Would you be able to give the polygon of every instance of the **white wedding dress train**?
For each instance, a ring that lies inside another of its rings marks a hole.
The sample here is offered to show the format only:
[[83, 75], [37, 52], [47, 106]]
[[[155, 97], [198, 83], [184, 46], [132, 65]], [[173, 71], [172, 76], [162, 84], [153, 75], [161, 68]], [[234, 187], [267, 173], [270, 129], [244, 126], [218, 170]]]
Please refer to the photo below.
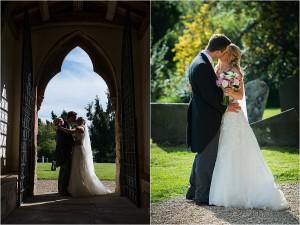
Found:
[[78, 197], [100, 195], [111, 193], [102, 183], [98, 178], [95, 173], [92, 153], [89, 135], [87, 126], [86, 125], [84, 133], [80, 133], [76, 132], [75, 135], [75, 145], [73, 149], [72, 160], [71, 172], [69, 182], [68, 190], [72, 197]]
[[[288, 208], [288, 204], [283, 194], [274, 182], [274, 178], [264, 159], [256, 138], [248, 122], [246, 113], [239, 111], [238, 113], [234, 112], [225, 112], [222, 121], [219, 142], [218, 153], [212, 178], [209, 197], [209, 204], [219, 206], [243, 208], [256, 208], [278, 210]], [[245, 101], [241, 104], [243, 110], [246, 110]]]

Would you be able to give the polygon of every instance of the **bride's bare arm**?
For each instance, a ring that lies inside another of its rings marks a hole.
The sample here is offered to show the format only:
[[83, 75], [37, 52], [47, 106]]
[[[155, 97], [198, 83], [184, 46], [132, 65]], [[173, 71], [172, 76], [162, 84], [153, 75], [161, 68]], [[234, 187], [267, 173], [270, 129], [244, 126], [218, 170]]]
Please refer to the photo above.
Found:
[[58, 129], [66, 133], [72, 133], [70, 134], [77, 132], [83, 133], [84, 131], [84, 127], [80, 126], [76, 127], [77, 128], [70, 129], [64, 128], [60, 126], [58, 126]]

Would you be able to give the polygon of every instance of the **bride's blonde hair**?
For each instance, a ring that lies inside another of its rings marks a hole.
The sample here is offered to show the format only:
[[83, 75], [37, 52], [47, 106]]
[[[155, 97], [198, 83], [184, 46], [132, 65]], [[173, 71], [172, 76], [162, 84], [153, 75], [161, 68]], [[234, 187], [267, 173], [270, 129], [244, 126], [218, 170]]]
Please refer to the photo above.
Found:
[[[244, 76], [244, 73], [240, 66], [241, 55], [241, 51], [239, 47], [236, 45], [232, 43], [227, 46], [226, 51], [228, 55], [229, 59], [229, 64], [231, 68], [236, 67], [240, 68], [241, 70], [242, 75]], [[221, 62], [220, 63], [220, 59], [219, 58], [218, 63], [216, 66], [217, 71], [218, 70]]]
[[240, 67], [241, 52], [240, 48], [236, 45], [232, 43], [229, 45], [228, 45], [226, 50], [229, 56], [229, 64], [233, 67], [237, 66]]

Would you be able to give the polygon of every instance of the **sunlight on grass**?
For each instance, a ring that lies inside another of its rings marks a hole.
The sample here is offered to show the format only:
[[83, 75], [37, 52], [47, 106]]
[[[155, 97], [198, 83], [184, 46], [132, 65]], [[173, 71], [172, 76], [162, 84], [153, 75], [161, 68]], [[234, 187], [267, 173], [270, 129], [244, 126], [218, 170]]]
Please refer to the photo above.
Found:
[[266, 110], [265, 108], [263, 115], [263, 119], [266, 119], [276, 115], [280, 113], [281, 113], [281, 109], [279, 108], [267, 108]]
[[[115, 164], [116, 163], [94, 163], [96, 175], [102, 180], [115, 180], [116, 169]], [[37, 168], [37, 177], [38, 179], [49, 180], [57, 180], [58, 178], [59, 168], [56, 169], [56, 171], [51, 171], [51, 163], [38, 163]]]
[[[156, 202], [168, 199], [176, 196], [183, 195], [187, 191], [192, 164], [195, 155], [196, 154], [186, 150], [186, 147], [182, 146], [173, 147], [165, 146], [159, 146], [155, 144], [151, 144], [151, 201]], [[299, 171], [299, 154], [293, 149], [271, 148], [263, 148], [263, 154], [268, 165], [272, 171], [277, 182], [282, 183], [294, 183], [298, 181]]]

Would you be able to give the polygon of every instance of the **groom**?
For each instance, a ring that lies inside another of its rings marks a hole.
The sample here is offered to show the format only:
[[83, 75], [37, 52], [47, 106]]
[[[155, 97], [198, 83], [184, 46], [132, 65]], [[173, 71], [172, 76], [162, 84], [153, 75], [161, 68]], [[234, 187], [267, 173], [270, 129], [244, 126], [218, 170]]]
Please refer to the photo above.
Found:
[[[69, 195], [68, 190], [68, 186], [71, 169], [72, 151], [74, 144], [74, 140], [72, 134], [66, 133], [58, 129], [57, 131], [56, 138], [56, 159], [58, 166], [60, 166], [59, 176], [58, 181], [58, 192], [62, 195], [67, 196]], [[62, 118], [57, 119], [56, 124], [65, 128], [69, 129], [73, 126], [72, 125], [76, 120], [77, 113], [72, 111], [70, 111], [67, 115], [67, 120], [65, 121], [61, 119]]]
[[234, 112], [239, 110], [240, 108], [238, 104], [231, 104], [227, 107], [222, 105], [223, 95], [223, 91], [216, 84], [217, 75], [216, 75], [214, 70], [213, 59], [218, 59], [222, 57], [226, 57], [226, 48], [232, 42], [224, 35], [218, 34], [214, 34], [210, 39], [206, 49], [200, 52], [193, 60], [189, 68], [189, 79], [192, 90], [192, 97], [189, 104], [188, 113], [187, 140], [188, 147], [190, 147], [192, 152], [197, 153], [194, 160], [190, 180], [190, 186], [186, 195], [187, 199], [195, 201], [197, 205], [209, 204], [209, 193], [212, 176], [213, 171], [217, 155], [219, 136], [219, 130], [223, 114], [226, 110]]

